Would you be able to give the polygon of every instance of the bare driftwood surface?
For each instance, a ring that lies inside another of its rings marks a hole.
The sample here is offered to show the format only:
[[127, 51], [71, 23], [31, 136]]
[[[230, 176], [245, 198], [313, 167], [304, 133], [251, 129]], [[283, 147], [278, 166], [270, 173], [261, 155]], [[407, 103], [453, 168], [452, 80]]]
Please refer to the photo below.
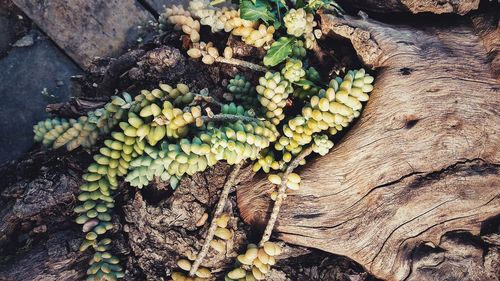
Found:
[[[312, 247], [351, 258], [379, 278], [390, 280], [498, 280], [498, 268], [489, 266], [482, 256], [495, 255], [498, 263], [498, 248], [485, 249], [475, 246], [463, 246], [449, 235], [463, 232], [478, 236], [484, 221], [500, 214], [500, 111], [499, 80], [490, 67], [490, 59], [480, 36], [476, 35], [470, 21], [454, 25], [427, 27], [391, 26], [373, 20], [348, 17], [342, 19], [322, 15], [322, 31], [328, 36], [340, 36], [350, 40], [363, 62], [379, 70], [375, 87], [370, 100], [359, 121], [328, 155], [309, 163], [300, 172], [302, 179], [301, 190], [290, 192], [282, 208], [276, 229], [278, 239], [294, 244]], [[238, 205], [245, 221], [254, 225], [264, 225], [269, 206], [269, 194], [272, 188], [265, 179], [258, 177], [243, 184], [238, 190]], [[476, 248], [476, 262], [461, 262], [455, 255], [463, 255], [468, 248]], [[441, 251], [441, 261], [432, 263], [429, 258]], [[420, 251], [425, 244], [433, 254]]]
[[481, 0], [344, 0], [338, 3], [350, 5], [356, 8], [377, 13], [390, 13], [401, 12], [422, 13], [426, 12], [435, 14], [452, 13], [463, 15], [471, 11], [478, 9]]

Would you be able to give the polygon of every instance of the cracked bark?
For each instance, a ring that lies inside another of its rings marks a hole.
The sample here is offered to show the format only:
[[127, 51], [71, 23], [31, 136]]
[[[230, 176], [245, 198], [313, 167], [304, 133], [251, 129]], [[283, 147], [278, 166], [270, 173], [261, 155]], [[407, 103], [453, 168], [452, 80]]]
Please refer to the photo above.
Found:
[[406, 13], [410, 12], [414, 14], [427, 12], [436, 14], [453, 13], [463, 15], [471, 11], [478, 9], [481, 0], [350, 0], [348, 1], [338, 1], [340, 4], [351, 5], [356, 8], [371, 12], [382, 13], [393, 13], [395, 12]]
[[[471, 237], [478, 236], [485, 221], [500, 214], [500, 154], [497, 148], [500, 141], [500, 100], [498, 94], [499, 79], [494, 64], [498, 45], [485, 43], [485, 37], [491, 39], [491, 34], [476, 34], [470, 21], [463, 19], [453, 25], [420, 28], [388, 25], [372, 20], [352, 17], [338, 18], [324, 14], [321, 18], [323, 34], [330, 37], [343, 37], [351, 41], [361, 60], [367, 65], [379, 70], [371, 98], [357, 123], [327, 156], [314, 160], [299, 172], [302, 178], [301, 190], [290, 192], [282, 208], [275, 231], [277, 238], [290, 243], [316, 248], [351, 258], [379, 278], [390, 280], [497, 280], [498, 276], [481, 257], [491, 251], [493, 259], [498, 263], [497, 247], [479, 246], [466, 239], [460, 243], [448, 243], [450, 236], [465, 232]], [[263, 177], [258, 176], [242, 184], [238, 192], [238, 206], [245, 221], [255, 226], [263, 226], [269, 211], [269, 192], [271, 188]], [[468, 248], [473, 250], [468, 258], [464, 258]], [[439, 257], [441, 263], [432, 263]]]
[[[188, 251], [196, 255], [203, 245], [210, 227], [210, 219], [200, 226], [196, 225], [204, 213], [209, 211], [217, 205], [219, 196], [215, 194], [222, 192], [221, 187], [225, 184], [227, 175], [231, 169], [228, 165], [222, 164], [210, 169], [205, 173], [199, 173], [190, 178], [186, 178], [170, 197], [157, 203], [151, 202], [151, 198], [157, 198], [157, 194], [141, 195], [139, 192], [135, 194], [133, 200], [124, 206], [126, 225], [124, 229], [127, 233], [130, 245], [135, 257], [129, 259], [134, 268], [139, 268], [146, 276], [142, 278], [136, 276], [134, 280], [157, 280], [162, 278], [167, 280], [172, 271], [177, 269], [176, 261], [187, 256]], [[233, 232], [233, 237], [226, 241], [227, 246], [224, 252], [220, 253], [210, 247], [205, 257], [201, 262], [201, 266], [216, 269], [215, 275], [229, 265], [238, 254], [238, 248], [245, 244], [247, 239], [245, 229], [238, 225], [238, 219], [233, 213], [232, 206], [236, 204], [229, 198], [224, 205], [223, 210], [231, 216], [228, 228]]]

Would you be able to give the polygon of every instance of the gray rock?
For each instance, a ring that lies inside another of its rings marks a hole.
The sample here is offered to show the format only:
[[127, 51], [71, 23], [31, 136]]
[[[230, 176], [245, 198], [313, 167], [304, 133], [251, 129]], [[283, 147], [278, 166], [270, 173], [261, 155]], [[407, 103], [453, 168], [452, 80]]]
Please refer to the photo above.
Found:
[[188, 6], [189, 0], [145, 0], [145, 4], [146, 3], [150, 6], [157, 12], [161, 14], [164, 10], [163, 6], [167, 6], [176, 5], [182, 4], [185, 8]]
[[13, 43], [26, 32], [29, 21], [21, 16], [19, 11], [10, 1], [0, 0], [0, 58], [4, 55], [10, 50]]
[[61, 0], [42, 1], [22, 0], [12, 0], [16, 5], [32, 20], [68, 55], [83, 68], [87, 68], [95, 57], [113, 57], [121, 54], [135, 42], [143, 31], [138, 26], [155, 18], [148, 12], [135, 0], [75, 0], [71, 1]]
[[[12, 49], [6, 57], [0, 59], [0, 94], [2, 98], [0, 105], [0, 163], [15, 159], [30, 148], [33, 142], [32, 126], [38, 121], [46, 118], [45, 108], [48, 103], [58, 100], [65, 100], [76, 90], [70, 80], [70, 76], [82, 73], [76, 64], [56, 47], [54, 43], [45, 37], [36, 40], [32, 46]], [[41, 95], [45, 87], [47, 95]]]
[[[178, 5], [180, 4], [184, 6], [184, 8], [187, 8], [190, 0], [144, 0], [145, 2], [146, 3], [158, 13], [160, 14], [164, 12], [164, 8], [163, 6], [169, 7], [173, 5]], [[232, 3], [230, 2], [232, 1], [226, 0], [226, 2], [218, 5], [219, 7], [224, 6], [228, 6]], [[210, 0], [211, 3], [212, 0]]]

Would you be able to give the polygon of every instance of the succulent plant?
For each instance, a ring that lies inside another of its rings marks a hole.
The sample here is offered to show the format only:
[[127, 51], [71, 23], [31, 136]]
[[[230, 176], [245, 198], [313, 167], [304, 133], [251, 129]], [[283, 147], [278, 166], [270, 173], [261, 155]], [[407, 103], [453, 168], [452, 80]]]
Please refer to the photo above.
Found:
[[241, 26], [236, 28], [232, 30], [232, 34], [237, 36], [241, 36], [243, 41], [247, 44], [257, 47], [262, 47], [266, 44], [270, 43], [273, 39], [273, 36], [276, 29], [272, 26], [267, 26], [261, 23], [258, 27], [248, 26]]
[[95, 144], [99, 136], [109, 133], [112, 128], [124, 117], [126, 111], [133, 103], [129, 94], [124, 93], [123, 97], [113, 96], [111, 102], [107, 103], [104, 107], [88, 113], [87, 116], [82, 116], [77, 119], [69, 119], [59, 118], [47, 119], [36, 124], [33, 129], [35, 135], [34, 140], [41, 142], [44, 146], [56, 149], [65, 146], [69, 151], [81, 146], [86, 147], [90, 147]]
[[291, 56], [292, 57], [299, 59], [302, 59], [306, 57], [307, 53], [304, 43], [302, 40], [297, 40], [295, 45], [293, 46]]
[[256, 90], [258, 94], [258, 98], [261, 105], [267, 109], [265, 117], [270, 120], [275, 125], [279, 124], [285, 117], [284, 113], [284, 109], [286, 105], [286, 101], [288, 97], [293, 91], [293, 89], [290, 82], [283, 77], [279, 72], [271, 73], [273, 72], [267, 72], [264, 76], [259, 78], [259, 85], [257, 85]]
[[[227, 63], [264, 72], [255, 86], [241, 74], [230, 79], [226, 89], [234, 96], [234, 102], [224, 104], [214, 100], [215, 108], [199, 102], [207, 95], [193, 93], [186, 84], [179, 83], [174, 87], [161, 83], [157, 89], [140, 91], [134, 98], [124, 92], [122, 96], [113, 96], [105, 106], [76, 119], [53, 118], [41, 121], [34, 126], [35, 140], [50, 148], [65, 147], [69, 150], [97, 145], [99, 138], [104, 137], [103, 144], [84, 174], [78, 197], [80, 203], [75, 209], [85, 237], [80, 249], [84, 251], [91, 248], [95, 251], [88, 270], [88, 280], [115, 280], [124, 276], [118, 257], [112, 255], [112, 240], [103, 236], [113, 229], [112, 212], [115, 204], [114, 195], [118, 192], [119, 180], [123, 179], [133, 187], [142, 188], [155, 179], [168, 182], [174, 190], [184, 177], [203, 171], [222, 160], [239, 168], [245, 160], [254, 161], [253, 170], [269, 173], [268, 179], [274, 186], [271, 196], [275, 205], [259, 245], [249, 244], [245, 252], [238, 256], [234, 268], [227, 273], [224, 280], [264, 280], [281, 249], [277, 244], [268, 241], [286, 191], [300, 189], [301, 177], [292, 170], [306, 162], [305, 157], [313, 152], [324, 156], [334, 146], [330, 137], [346, 127], [358, 116], [373, 87], [373, 78], [362, 69], [347, 72], [343, 78], [337, 77], [328, 83], [322, 81], [320, 73], [310, 65], [307, 50], [314, 48], [321, 34], [314, 18], [314, 9], [327, 6], [325, 1], [311, 1], [299, 8], [291, 6], [283, 18], [278, 17], [281, 5], [289, 5], [288, 2], [240, 0], [240, 9], [212, 7], [206, 0], [191, 0], [188, 10], [179, 5], [166, 8], [159, 20], [160, 30], [171, 24], [187, 36], [187, 55], [208, 65], [215, 63]], [[212, 277], [212, 270], [199, 266], [209, 248], [223, 254], [234, 234], [229, 227], [230, 215], [222, 212], [231, 186], [230, 178], [224, 187], [205, 241], [198, 255], [192, 253], [177, 261], [179, 270], [170, 275], [173, 280], [206, 280]], [[274, 70], [234, 58], [233, 48], [227, 45], [222, 53], [210, 42], [200, 41], [200, 25], [209, 26], [212, 32], [225, 31], [239, 37], [247, 45], [268, 50], [263, 62]], [[275, 29], [281, 29], [278, 34], [289, 34], [274, 41]]]
[[294, 35], [292, 36], [298, 37], [302, 36], [306, 31], [307, 20], [306, 19], [306, 12], [303, 8], [295, 9], [291, 8], [285, 16], [284, 19], [285, 26], [289, 35]]
[[270, 242], [265, 242], [261, 248], [254, 244], [249, 244], [244, 254], [238, 255], [237, 260], [239, 265], [227, 273], [225, 280], [229, 281], [232, 280], [265, 280], [265, 276], [269, 271], [271, 266], [276, 263], [275, 257], [281, 253], [281, 247], [274, 243]]
[[[115, 97], [105, 106], [106, 110], [99, 109], [88, 115], [92, 116], [96, 112], [112, 112], [108, 115], [102, 114], [97, 116], [105, 116], [109, 122], [93, 122], [86, 135], [95, 135], [94, 144], [100, 131], [108, 132], [112, 130], [110, 138], [104, 140], [104, 145], [94, 157], [94, 161], [83, 176], [85, 182], [80, 188], [81, 192], [77, 199], [82, 203], [74, 209], [79, 215], [76, 220], [86, 234], [81, 250], [93, 248], [96, 252], [88, 274], [90, 279], [109, 280], [122, 276], [121, 268], [116, 264], [117, 259], [109, 253], [110, 242], [98, 238], [113, 228], [111, 221], [111, 212], [114, 205], [113, 195], [118, 187], [118, 178], [123, 177], [132, 185], [140, 188], [146, 185], [155, 177], [169, 182], [174, 189], [185, 174], [191, 175], [224, 160], [231, 164], [239, 163], [246, 159], [256, 159], [262, 149], [268, 147], [278, 136], [276, 128], [268, 121], [263, 121], [249, 117], [244, 108], [233, 103], [222, 106], [220, 115], [223, 119], [211, 121], [210, 117], [202, 115], [201, 107], [195, 105], [189, 106], [194, 96], [185, 84], [178, 84], [175, 88], [165, 84], [160, 84], [160, 88], [151, 91], [143, 90], [133, 101], [126, 95], [124, 99]], [[35, 124], [35, 140], [51, 145], [72, 128], [87, 128], [77, 122], [57, 118]], [[115, 128], [108, 126], [118, 122], [117, 108], [119, 108], [121, 122]], [[80, 140], [82, 133], [72, 135], [71, 141]], [[188, 132], [192, 129], [197, 129], [196, 133], [188, 137]], [[54, 129], [59, 133], [59, 137], [53, 138]], [[239, 120], [238, 115], [251, 119]], [[87, 145], [91, 143], [79, 141], [78, 144]], [[88, 124], [90, 118], [81, 119]], [[182, 110], [173, 105], [185, 106]], [[73, 149], [75, 145], [67, 146], [68, 150]]]
[[291, 82], [296, 82], [300, 80], [306, 75], [306, 71], [303, 69], [303, 65], [302, 61], [294, 59], [291, 59], [287, 60], [284, 66], [281, 71], [282, 75], [283, 74], [284, 78]]
[[338, 78], [331, 80], [328, 90], [320, 90], [317, 95], [312, 96], [307, 104], [302, 109], [302, 114], [291, 119], [283, 126], [283, 134], [275, 145], [275, 149], [281, 151], [288, 151], [295, 155], [301, 151], [303, 146], [310, 144], [315, 134], [325, 131], [328, 131], [330, 135], [334, 135], [339, 131], [348, 126], [353, 119], [359, 116], [362, 106], [361, 102], [368, 101], [368, 94], [374, 88], [371, 84], [373, 81], [373, 77], [365, 73], [363, 69], [355, 71], [349, 71], [343, 79]]
[[254, 86], [242, 75], [236, 75], [234, 78], [230, 79], [227, 89], [234, 95], [234, 101], [240, 104], [247, 109], [256, 109], [258, 104], [257, 93]]

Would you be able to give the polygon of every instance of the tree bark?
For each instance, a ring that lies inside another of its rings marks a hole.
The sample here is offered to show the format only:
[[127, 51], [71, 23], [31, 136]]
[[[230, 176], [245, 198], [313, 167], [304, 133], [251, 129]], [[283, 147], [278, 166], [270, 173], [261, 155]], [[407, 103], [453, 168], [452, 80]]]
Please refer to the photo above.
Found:
[[61, 155], [34, 152], [18, 162], [0, 167], [0, 176], [2, 180], [0, 187], [0, 281], [27, 280], [80, 280], [84, 278], [85, 270], [90, 255], [78, 251], [82, 239], [81, 232], [73, 221], [73, 208], [81, 179], [81, 171], [78, 167], [78, 158], [70, 157], [58, 157]]
[[[429, 276], [465, 280], [499, 280], [480, 258], [489, 251], [472, 245], [477, 254], [470, 254], [480, 261], [475, 263], [455, 257], [467, 249], [459, 243], [447, 243], [447, 236], [459, 231], [479, 235], [482, 222], [500, 214], [500, 155], [498, 148], [500, 141], [500, 104], [498, 70], [493, 70], [481, 37], [475, 34], [470, 22], [462, 22], [455, 26], [417, 28], [387, 25], [373, 20], [350, 17], [338, 18], [328, 15], [321, 15], [322, 32], [328, 36], [339, 36], [349, 39], [364, 63], [379, 70], [371, 97], [360, 119], [328, 155], [312, 161], [299, 172], [302, 178], [300, 191], [291, 191], [282, 208], [275, 231], [278, 238], [289, 243], [312, 247], [351, 258], [379, 278], [390, 280], [429, 280]], [[243, 184], [238, 190], [238, 206], [245, 221], [257, 226], [264, 225], [269, 210], [271, 185], [262, 177], [257, 177]], [[419, 251], [425, 244], [445, 252], [442, 262], [447, 266], [420, 262], [432, 254]], [[464, 272], [469, 276], [461, 278], [458, 274]], [[429, 274], [429, 270], [435, 270], [435, 275]]]
[[480, 0], [423, 0], [350, 0], [348, 1], [338, 1], [342, 5], [351, 6], [366, 11], [378, 13], [393, 13], [397, 12], [399, 13], [410, 12], [414, 14], [421, 13], [435, 13], [433, 14], [454, 13], [462, 15], [479, 8]]

